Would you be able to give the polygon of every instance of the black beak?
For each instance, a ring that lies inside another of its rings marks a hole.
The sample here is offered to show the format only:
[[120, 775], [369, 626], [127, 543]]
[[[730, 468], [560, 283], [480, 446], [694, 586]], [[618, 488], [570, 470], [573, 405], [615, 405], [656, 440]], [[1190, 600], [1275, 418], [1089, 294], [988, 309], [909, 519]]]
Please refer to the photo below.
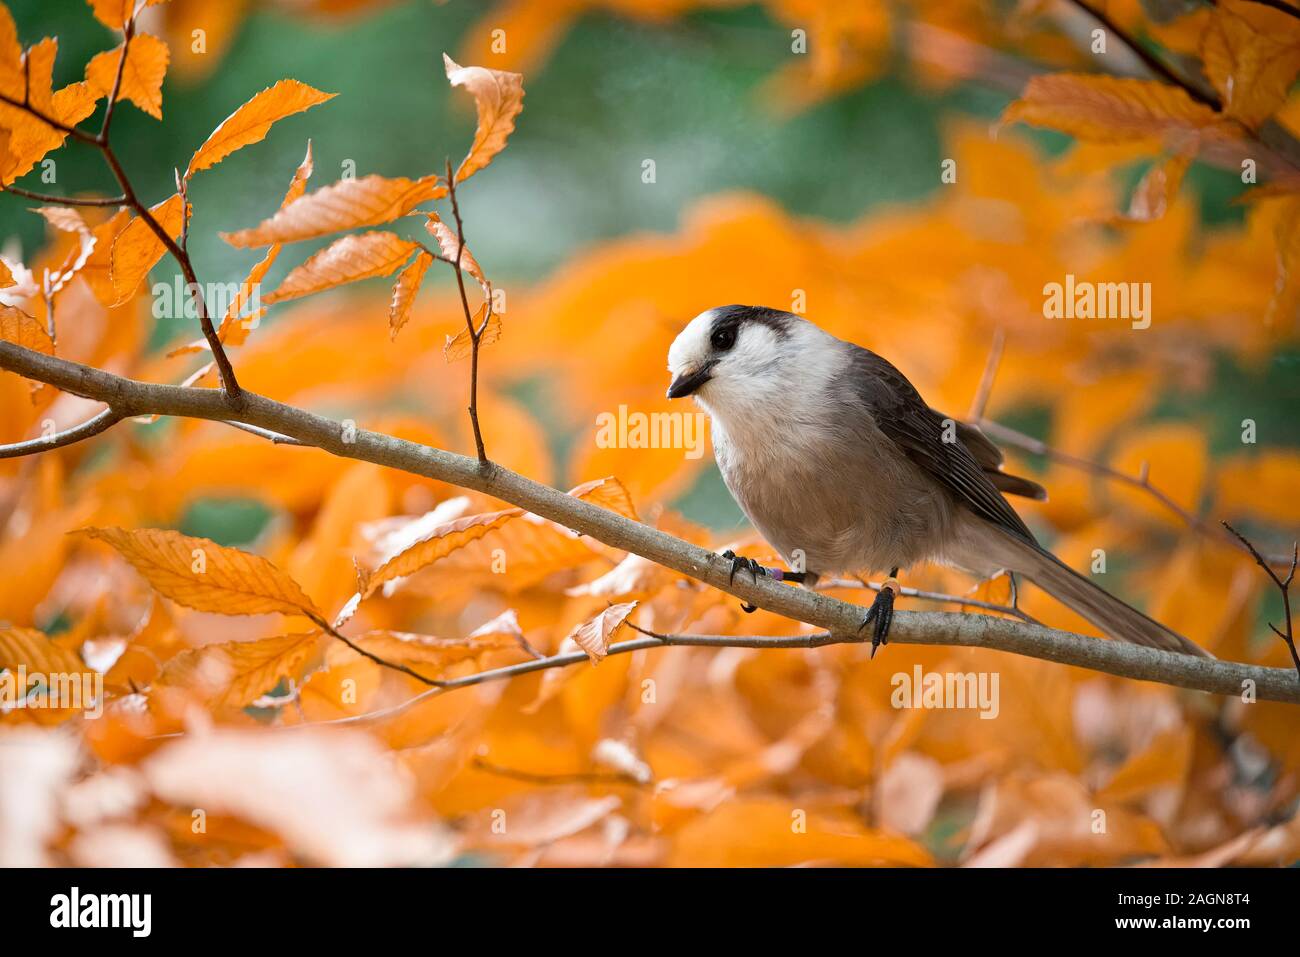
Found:
[[714, 363], [710, 362], [702, 365], [696, 369], [679, 375], [673, 379], [667, 391], [667, 398], [672, 399], [688, 396], [694, 393], [711, 378], [711, 370]]

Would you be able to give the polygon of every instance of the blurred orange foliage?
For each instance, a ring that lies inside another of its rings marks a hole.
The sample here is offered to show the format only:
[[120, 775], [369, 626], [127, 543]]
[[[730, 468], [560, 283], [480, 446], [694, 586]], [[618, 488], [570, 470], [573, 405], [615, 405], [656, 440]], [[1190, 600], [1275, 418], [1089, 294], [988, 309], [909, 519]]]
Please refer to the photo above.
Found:
[[[1287, 705], [1224, 700], [983, 650], [898, 645], [873, 662], [860, 645], [804, 650], [657, 648], [604, 657], [632, 622], [662, 632], [785, 634], [800, 626], [763, 611], [746, 617], [732, 598], [474, 492], [196, 420], [123, 424], [91, 441], [0, 464], [0, 668], [102, 675], [104, 698], [91, 708], [0, 705], [0, 809], [22, 805], [30, 815], [0, 818], [0, 863], [377, 864], [446, 862], [462, 854], [509, 863], [639, 865], [1285, 863], [1300, 855], [1300, 823], [1276, 815], [1296, 802], [1300, 749]], [[1201, 146], [1245, 143], [1279, 109], [1300, 65], [1300, 19], [1226, 0], [1182, 23], [1146, 25], [1169, 49], [1202, 53], [1218, 110], [1161, 81], [1055, 74], [1036, 80], [1006, 117], [1061, 127], [1080, 141], [1054, 158], [1016, 129], [954, 119], [945, 136], [958, 176], [926, 200], [838, 225], [795, 217], [760, 195], [729, 193], [698, 203], [672, 235], [633, 234], [582, 252], [535, 288], [511, 288], [508, 312], [445, 214], [420, 230], [409, 217], [448, 191], [441, 169], [306, 188], [310, 152], [281, 207], [268, 189], [266, 222], [226, 237], [240, 247], [271, 245], [249, 280], [258, 283], [284, 242], [388, 222], [386, 230], [347, 235], [294, 270], [265, 305], [293, 299], [263, 328], [227, 313], [220, 332], [246, 389], [435, 447], [473, 448], [467, 417], [469, 314], [482, 333], [478, 412], [493, 461], [611, 509], [695, 542], [771, 559], [754, 535], [701, 528], [670, 508], [710, 466], [678, 449], [606, 448], [594, 440], [599, 416], [620, 407], [666, 413], [664, 355], [684, 321], [727, 301], [789, 306], [796, 295], [822, 327], [892, 358], [936, 407], [963, 416], [972, 405], [996, 331], [1007, 336], [986, 416], [1041, 410], [1049, 445], [1151, 480], [1185, 511], [1293, 532], [1300, 521], [1300, 455], [1269, 437], [1216, 459], [1201, 423], [1150, 415], [1161, 396], [1204, 393], [1222, 355], [1251, 371], [1295, 341], [1300, 271], [1295, 180], [1279, 177], [1237, 225], [1207, 227], [1179, 182]], [[1288, 666], [1285, 647], [1260, 635], [1267, 582], [1239, 551], [1192, 528], [1145, 493], [1059, 462], [1033, 463], [1052, 498], [1023, 510], [1064, 560], [1082, 569], [1108, 553], [1116, 587], [1223, 659]], [[147, 349], [146, 275], [166, 251], [141, 218], [94, 208], [52, 223], [44, 250], [0, 269], [0, 338], [149, 381], [215, 384], [204, 339], [164, 356]], [[894, 31], [923, 27], [1076, 72], [1089, 58], [1038, 19], [1000, 25], [983, 2], [913, 3], [906, 25], [888, 4], [769, 0], [772, 18], [814, 34], [813, 57], [772, 80], [786, 109], [856, 86], [883, 70]], [[512, 31], [510, 60], [446, 71], [479, 105], [479, 133], [453, 185], [491, 163], [521, 113], [524, 87], [513, 70], [538, 64], [575, 16], [596, 7], [651, 21], [671, 20], [700, 4], [605, 0], [548, 5], [506, 0], [482, 18], [459, 57], [478, 63], [491, 26]], [[0, 92], [21, 97], [28, 62], [34, 100], [74, 125], [113, 89], [97, 56], [82, 82], [51, 91], [52, 40], [23, 53], [0, 6]], [[1044, 287], [1070, 274], [1080, 281], [1148, 281], [1160, 315], [1150, 326], [1044, 319]], [[0, 373], [0, 442], [17, 442], [85, 421], [95, 403]], [[187, 178], [328, 95], [286, 80], [238, 111], [196, 155]], [[245, 552], [174, 532], [197, 504], [254, 499], [272, 516]], [[996, 677], [996, 702], [983, 710], [900, 706], [899, 680], [934, 674]], [[13, 105], [0, 105], [6, 184], [65, 138]], [[592, 661], [411, 701], [427, 683], [578, 647]], [[133, 40], [121, 95], [152, 114], [168, 58], [161, 37]], [[1140, 156], [1159, 164], [1185, 156], [1134, 208], [1116, 186], [1115, 167]], [[419, 287], [437, 256], [470, 272], [470, 295]], [[1047, 625], [1093, 634], [1089, 625], [1033, 591], [1020, 606]], [[907, 584], [963, 595], [973, 584], [944, 569], [922, 568]], [[950, 83], [978, 65], [919, 61], [923, 82]], [[154, 210], [169, 235], [180, 235], [187, 202], [176, 192]], [[159, 13], [169, 37], [194, 19], [197, 3], [175, 0]], [[405, 266], [396, 287], [313, 294]], [[1137, 3], [1111, 3], [1121, 27], [1144, 23]], [[323, 2], [303, 5], [325, 13], [375, 4]], [[233, 30], [243, 4], [221, 4]], [[107, 24], [119, 4], [94, 4]]]

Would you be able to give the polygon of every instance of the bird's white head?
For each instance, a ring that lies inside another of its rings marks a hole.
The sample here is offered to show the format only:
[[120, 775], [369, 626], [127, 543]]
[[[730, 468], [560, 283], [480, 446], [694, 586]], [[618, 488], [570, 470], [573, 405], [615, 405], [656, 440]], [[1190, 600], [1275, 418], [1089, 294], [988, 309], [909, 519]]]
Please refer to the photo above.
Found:
[[725, 407], [742, 400], [751, 402], [785, 386], [796, 354], [790, 347], [789, 339], [805, 321], [791, 314], [761, 307], [730, 305], [708, 310], [695, 317], [677, 337], [668, 351], [668, 368], [673, 377], [668, 390], [669, 399], [694, 395], [707, 408]]

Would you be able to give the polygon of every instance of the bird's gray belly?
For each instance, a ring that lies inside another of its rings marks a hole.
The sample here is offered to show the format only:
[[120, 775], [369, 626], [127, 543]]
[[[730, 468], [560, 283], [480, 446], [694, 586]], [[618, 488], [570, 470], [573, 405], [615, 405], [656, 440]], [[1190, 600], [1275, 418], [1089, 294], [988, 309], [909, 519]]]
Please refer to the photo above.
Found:
[[809, 570], [821, 575], [876, 572], [896, 567], [907, 567], [936, 555], [952, 519], [954, 503], [939, 485], [927, 477], [884, 436], [872, 429], [875, 435], [855, 433], [848, 442], [821, 443], [816, 452], [793, 444], [768, 443], [762, 448], [743, 448], [727, 442], [716, 449], [719, 467], [730, 491], [759, 533], [774, 547], [792, 568]]

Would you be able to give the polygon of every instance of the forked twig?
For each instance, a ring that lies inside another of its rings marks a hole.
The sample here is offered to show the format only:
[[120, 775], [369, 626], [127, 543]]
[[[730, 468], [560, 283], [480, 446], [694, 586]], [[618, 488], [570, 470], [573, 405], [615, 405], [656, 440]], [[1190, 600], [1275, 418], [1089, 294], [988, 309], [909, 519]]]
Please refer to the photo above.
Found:
[[1285, 633], [1270, 622], [1268, 626], [1286, 645], [1290, 653], [1297, 672], [1297, 678], [1300, 679], [1300, 655], [1298, 655], [1293, 633], [1292, 618], [1289, 597], [1289, 587], [1294, 578], [1300, 553], [1300, 543], [1293, 544], [1293, 550], [1288, 571], [1285, 578], [1281, 578], [1247, 538], [1226, 521], [1221, 524], [1241, 542], [1280, 591], [1282, 598], [1285, 629]]

